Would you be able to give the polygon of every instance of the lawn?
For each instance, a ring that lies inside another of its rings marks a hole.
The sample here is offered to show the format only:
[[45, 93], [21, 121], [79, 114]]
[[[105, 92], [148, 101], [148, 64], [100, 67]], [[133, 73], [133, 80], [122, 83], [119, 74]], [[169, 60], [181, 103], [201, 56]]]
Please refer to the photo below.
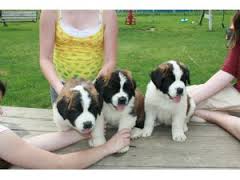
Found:
[[[119, 15], [119, 32], [118, 55], [118, 67], [131, 70], [138, 86], [144, 93], [149, 77], [149, 73], [156, 65], [167, 60], [173, 59], [177, 59], [187, 64], [191, 71], [191, 78], [192, 84], [197, 84], [205, 82], [209, 77], [221, 67], [227, 52], [225, 38], [225, 30], [221, 26], [221, 20], [222, 16], [219, 12], [215, 12], [214, 17], [214, 30], [209, 33], [206, 19], [203, 26], [199, 26], [198, 21], [200, 17], [200, 13], [187, 13], [186, 16], [190, 21], [183, 23], [179, 20], [184, 17], [182, 12], [175, 15], [164, 14], [158, 15], [137, 15], [137, 25], [131, 26], [124, 25], [125, 15]], [[38, 23], [13, 23], [6, 27], [0, 26], [0, 78], [8, 83], [8, 91], [3, 105], [14, 106], [47, 108], [51, 107], [49, 93], [49, 86], [41, 72], [39, 65], [39, 38]], [[229, 24], [233, 12], [227, 12], [225, 19], [225, 25]], [[152, 26], [155, 31], [150, 31]]]

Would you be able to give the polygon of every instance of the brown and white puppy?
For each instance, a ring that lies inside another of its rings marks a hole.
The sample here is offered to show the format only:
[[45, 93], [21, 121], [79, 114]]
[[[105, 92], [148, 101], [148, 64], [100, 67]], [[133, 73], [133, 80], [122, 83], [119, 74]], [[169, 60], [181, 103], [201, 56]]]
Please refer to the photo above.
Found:
[[[136, 90], [136, 84], [129, 71], [121, 70], [116, 70], [105, 77], [101, 76], [95, 82], [95, 86], [96, 88], [103, 98], [104, 101], [103, 110], [104, 119], [106, 123], [112, 125], [110, 126], [118, 127], [118, 131], [119, 130], [126, 128], [132, 129], [131, 136], [133, 138], [137, 138], [141, 136], [143, 126], [144, 126], [145, 113], [144, 110], [144, 97], [139, 90]], [[127, 147], [119, 151], [122, 153], [128, 151], [129, 147]]]
[[[92, 82], [81, 79], [72, 79], [65, 84], [63, 89], [59, 95], [56, 101], [53, 105], [53, 118], [59, 130], [66, 131], [72, 128], [82, 133], [92, 133], [92, 138], [89, 142], [91, 146], [97, 146], [101, 144], [105, 143], [105, 139], [98, 138], [104, 136], [104, 126], [101, 126], [103, 120], [102, 111], [103, 101], [101, 97], [95, 88]], [[99, 126], [96, 132], [95, 126]]]
[[143, 136], [146, 137], [151, 135], [154, 128], [154, 124], [156, 119], [160, 122], [160, 124], [172, 125], [172, 136], [173, 140], [181, 142], [186, 140], [186, 137], [184, 133], [188, 130], [187, 123], [192, 115], [194, 111], [195, 105], [194, 101], [188, 95], [186, 91], [186, 85], [190, 83], [190, 76], [188, 68], [183, 64], [176, 61], [169, 61], [159, 65], [155, 70], [150, 73], [151, 80], [148, 84], [145, 97], [145, 107], [146, 117], [145, 124], [143, 132]]

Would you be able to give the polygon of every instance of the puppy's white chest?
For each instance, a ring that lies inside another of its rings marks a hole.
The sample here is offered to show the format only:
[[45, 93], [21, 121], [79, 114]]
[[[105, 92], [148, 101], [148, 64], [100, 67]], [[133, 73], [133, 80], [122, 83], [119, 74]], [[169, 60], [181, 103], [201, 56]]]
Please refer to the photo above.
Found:
[[117, 112], [111, 107], [110, 106], [110, 105], [105, 104], [103, 108], [104, 119], [106, 123], [108, 123], [113, 126], [118, 126], [120, 120], [122, 116], [122, 114], [118, 112]]
[[123, 119], [129, 118], [130, 115], [129, 114], [131, 111], [131, 106], [132, 102], [130, 100], [130, 103], [124, 110], [120, 112], [114, 109], [112, 105], [104, 103], [103, 110], [104, 118], [105, 122], [111, 125], [111, 126], [118, 127], [120, 121]]

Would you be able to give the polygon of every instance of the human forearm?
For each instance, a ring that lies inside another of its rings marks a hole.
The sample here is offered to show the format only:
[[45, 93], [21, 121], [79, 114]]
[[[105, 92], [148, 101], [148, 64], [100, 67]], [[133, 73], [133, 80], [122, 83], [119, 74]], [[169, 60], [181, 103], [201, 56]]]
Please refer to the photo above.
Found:
[[52, 62], [50, 60], [46, 59], [40, 59], [40, 66], [43, 73], [46, 78], [50, 84], [55, 90], [58, 94], [59, 94], [63, 86], [62, 82], [61, 82], [56, 73]]
[[[23, 140], [10, 130], [0, 134], [0, 157], [5, 160], [14, 165], [19, 166], [25, 168], [56, 168], [60, 167], [61, 164], [60, 159], [57, 155], [40, 149], [30, 144]], [[17, 147], [17, 151], [16, 153], [16, 149]]]
[[117, 43], [118, 29], [116, 12], [114, 11], [105, 11], [104, 14], [104, 23], [105, 27], [104, 36], [104, 64], [99, 74], [100, 75], [106, 75], [114, 70], [116, 65], [117, 47]]
[[[107, 148], [107, 144], [92, 149], [61, 155], [55, 154], [38, 148], [24, 141], [11, 131], [10, 130], [0, 135], [0, 157], [12, 164], [25, 168], [51, 169], [61, 169], [59, 168], [68, 169], [80, 169], [85, 168], [96, 162], [102, 158], [112, 153], [111, 148]], [[18, 147], [17, 154], [16, 151], [16, 147]]]
[[40, 21], [40, 35], [39, 39], [40, 47], [40, 66], [43, 73], [46, 78], [51, 85], [56, 91], [58, 94], [62, 88], [62, 86], [61, 82], [57, 76], [53, 63], [53, 58], [55, 43], [55, 30], [57, 19], [57, 11], [53, 10], [43, 10], [41, 14]]
[[64, 147], [68, 146], [77, 142], [83, 139], [87, 139], [85, 137], [81, 136], [78, 132], [74, 130], [69, 130], [71, 131], [61, 132], [55, 132], [44, 134], [38, 136], [34, 136], [30, 138], [25, 139], [27, 142], [35, 146], [48, 151], [54, 151]]
[[[123, 129], [117, 132], [110, 140], [103, 145], [87, 150], [80, 152], [78, 153], [80, 154], [75, 153], [63, 155], [63, 156], [64, 161], [68, 167], [72, 168], [74, 167], [85, 168], [95, 163], [106, 156], [117, 152], [121, 149], [127, 146], [129, 146], [130, 142], [130, 129]], [[74, 161], [71, 159], [78, 159], [78, 161]]]
[[221, 70], [214, 75], [205, 83], [199, 86], [199, 88], [190, 93], [193, 98], [194, 99], [196, 104], [197, 104], [206, 99], [212, 96], [221, 90], [225, 87], [230, 84], [230, 82], [235, 78], [230, 74]]
[[76, 168], [82, 169], [86, 168], [102, 159], [107, 156], [113, 153], [107, 148], [105, 143], [104, 145], [96, 147], [91, 149], [83, 150], [81, 152], [73, 153], [62, 155], [62, 159], [65, 164], [64, 166], [68, 166], [67, 167], [72, 169], [78, 167]]

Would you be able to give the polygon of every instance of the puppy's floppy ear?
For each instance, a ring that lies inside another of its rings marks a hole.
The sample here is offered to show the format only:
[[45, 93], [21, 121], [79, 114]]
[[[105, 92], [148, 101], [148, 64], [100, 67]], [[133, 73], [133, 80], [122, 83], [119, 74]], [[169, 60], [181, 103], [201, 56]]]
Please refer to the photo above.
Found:
[[160, 88], [161, 87], [161, 83], [162, 81], [163, 75], [158, 68], [156, 69], [150, 73], [150, 76], [153, 83], [154, 83], [157, 88]]
[[137, 85], [136, 86], [136, 81], [133, 79], [132, 74], [129, 70], [123, 70], [123, 72], [127, 77], [129, 79], [133, 82], [132, 83], [134, 90], [136, 89]]
[[1, 100], [4, 95], [5, 95], [6, 91], [6, 86], [1, 80], [0, 82], [0, 98]]
[[60, 99], [57, 103], [57, 107], [58, 111], [65, 121], [66, 117], [67, 119], [69, 105], [70, 103], [70, 98], [69, 98], [65, 96], [63, 96], [62, 99]]
[[190, 85], [191, 84], [190, 77], [190, 72], [188, 68], [186, 67], [184, 70], [184, 71], [186, 78], [187, 84]]
[[190, 85], [191, 84], [190, 79], [190, 72], [187, 66], [184, 64], [178, 61], [178, 63], [183, 71], [183, 73], [184, 79], [186, 84]]
[[106, 83], [106, 81], [104, 77], [105, 76], [101, 76], [99, 77], [95, 80], [94, 85], [96, 89], [100, 95], [100, 96], [103, 95], [103, 91]]
[[98, 108], [97, 108], [99, 116], [101, 114], [103, 105], [103, 98], [99, 93], [98, 96]]
[[[96, 106], [95, 108], [97, 109], [97, 113], [100, 115], [102, 111], [103, 103], [103, 98], [101, 94], [100, 96], [100, 94], [96, 88], [96, 87], [91, 85], [90, 87], [89, 85], [89, 90], [90, 96], [91, 96], [93, 101], [95, 102]], [[98, 81], [96, 80], [95, 80], [94, 84]]]
[[133, 78], [132, 82], [134, 90], [136, 89], [137, 85], [135, 80]]

